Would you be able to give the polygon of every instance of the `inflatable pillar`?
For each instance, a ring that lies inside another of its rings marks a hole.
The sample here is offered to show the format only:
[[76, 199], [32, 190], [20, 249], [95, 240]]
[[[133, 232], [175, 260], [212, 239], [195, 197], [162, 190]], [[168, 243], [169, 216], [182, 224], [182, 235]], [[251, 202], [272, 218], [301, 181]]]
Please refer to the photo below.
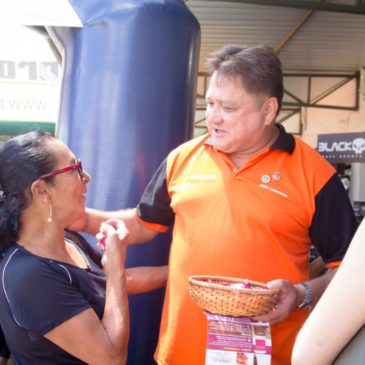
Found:
[[[200, 35], [200, 28], [198, 22], [182, 1], [176, 0], [98, 0], [69, 0], [83, 22], [84, 28], [47, 28], [49, 34], [62, 54], [63, 75], [59, 121], [56, 133], [82, 160], [85, 168], [92, 177], [88, 189], [87, 206], [107, 210], [113, 210], [135, 206], [154, 171], [166, 156], [169, 151], [192, 136]], [[128, 365], [143, 365], [154, 364], [153, 355], [157, 343], [161, 309], [164, 291], [158, 290], [151, 293], [130, 297], [131, 331]], [[170, 238], [168, 234], [159, 237], [149, 244], [128, 248], [127, 266], [160, 265], [167, 263]]]

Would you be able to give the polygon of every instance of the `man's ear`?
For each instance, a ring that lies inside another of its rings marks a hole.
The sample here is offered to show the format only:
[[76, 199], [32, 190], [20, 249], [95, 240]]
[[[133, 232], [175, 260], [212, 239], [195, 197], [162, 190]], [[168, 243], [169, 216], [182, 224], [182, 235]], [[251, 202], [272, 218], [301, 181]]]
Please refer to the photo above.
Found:
[[265, 121], [265, 125], [268, 125], [275, 121], [276, 115], [278, 108], [278, 103], [276, 98], [274, 97], [270, 97], [270, 98], [266, 100], [263, 106], [264, 110]]
[[33, 182], [30, 189], [32, 194], [34, 198], [37, 198], [42, 200], [46, 202], [48, 202], [50, 198], [49, 189], [48, 191], [48, 186], [44, 180], [37, 180]]

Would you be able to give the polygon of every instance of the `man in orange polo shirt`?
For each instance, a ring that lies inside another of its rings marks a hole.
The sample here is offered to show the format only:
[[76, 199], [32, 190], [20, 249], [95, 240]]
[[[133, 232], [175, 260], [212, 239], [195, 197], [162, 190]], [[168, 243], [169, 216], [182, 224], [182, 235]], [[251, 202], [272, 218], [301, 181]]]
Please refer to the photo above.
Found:
[[[270, 47], [253, 47], [225, 46], [208, 60], [211, 76], [206, 98], [207, 103], [206, 120], [209, 131], [207, 135], [189, 141], [172, 151], [156, 172], [145, 191], [136, 209], [113, 212], [89, 211], [87, 231], [95, 233], [101, 220], [113, 217], [123, 219], [130, 232], [130, 244], [146, 242], [173, 224], [173, 235], [169, 263], [169, 275], [161, 325], [159, 342], [155, 357], [159, 365], [204, 365], [205, 359], [207, 324], [203, 311], [192, 303], [188, 293], [188, 276], [193, 275], [214, 275], [245, 278], [268, 283], [269, 287], [280, 289], [280, 300], [275, 310], [258, 319], [272, 322], [272, 365], [289, 365], [292, 347], [296, 334], [308, 315], [306, 308], [316, 303], [333, 275], [336, 266], [341, 261], [356, 228], [356, 223], [350, 202], [334, 168], [313, 149], [275, 123], [283, 98], [283, 81], [281, 63]], [[311, 244], [315, 245], [329, 268], [325, 274], [309, 281], [308, 255]]]

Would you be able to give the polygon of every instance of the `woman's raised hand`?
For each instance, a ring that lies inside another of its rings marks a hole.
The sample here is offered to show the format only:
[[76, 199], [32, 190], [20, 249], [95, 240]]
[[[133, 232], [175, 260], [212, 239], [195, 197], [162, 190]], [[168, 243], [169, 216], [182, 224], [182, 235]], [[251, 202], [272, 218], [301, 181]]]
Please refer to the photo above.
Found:
[[124, 265], [126, 254], [126, 246], [125, 239], [129, 233], [122, 220], [109, 220], [100, 224], [100, 228], [99, 232], [96, 236], [98, 240], [98, 246], [104, 250], [104, 256], [103, 254], [102, 264], [107, 275], [112, 270], [118, 269], [118, 267], [124, 269]]

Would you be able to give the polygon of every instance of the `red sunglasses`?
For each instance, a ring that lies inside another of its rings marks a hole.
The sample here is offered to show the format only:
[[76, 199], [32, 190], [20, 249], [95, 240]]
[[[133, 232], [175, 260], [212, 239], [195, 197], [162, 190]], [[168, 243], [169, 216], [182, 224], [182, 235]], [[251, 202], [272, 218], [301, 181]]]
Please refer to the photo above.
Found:
[[74, 164], [58, 169], [55, 170], [49, 173], [43, 175], [38, 178], [39, 179], [43, 179], [55, 176], [63, 173], [69, 171], [77, 170], [80, 177], [82, 180], [84, 177], [84, 175], [81, 160], [79, 159], [77, 159]]

